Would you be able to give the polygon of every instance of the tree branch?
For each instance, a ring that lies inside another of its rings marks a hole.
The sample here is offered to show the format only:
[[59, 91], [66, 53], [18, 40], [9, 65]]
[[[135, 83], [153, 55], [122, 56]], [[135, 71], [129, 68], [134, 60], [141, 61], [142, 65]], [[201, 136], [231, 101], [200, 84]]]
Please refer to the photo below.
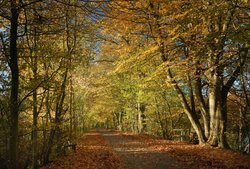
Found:
[[237, 78], [238, 77], [241, 70], [244, 65], [248, 54], [249, 48], [249, 47], [247, 48], [242, 48], [239, 52], [239, 58], [240, 56], [239, 60], [240, 62], [239, 64], [235, 70], [232, 75], [223, 87], [223, 93], [227, 94]]

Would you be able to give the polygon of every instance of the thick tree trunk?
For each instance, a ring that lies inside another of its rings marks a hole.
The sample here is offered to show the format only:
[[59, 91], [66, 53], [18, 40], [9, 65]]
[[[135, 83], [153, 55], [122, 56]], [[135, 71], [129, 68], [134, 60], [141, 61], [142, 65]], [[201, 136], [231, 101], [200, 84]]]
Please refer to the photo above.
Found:
[[218, 138], [219, 122], [218, 101], [216, 89], [211, 87], [209, 93], [209, 105], [210, 123], [210, 135], [208, 139], [207, 143], [213, 146], [217, 146], [218, 144]]
[[226, 138], [227, 124], [227, 96], [228, 92], [224, 90], [223, 89], [222, 87], [221, 96], [221, 111], [220, 128], [219, 143], [219, 147], [224, 148], [230, 148]]
[[223, 101], [220, 95], [220, 94], [216, 97], [214, 101], [212, 98], [211, 103], [213, 104], [210, 111], [211, 117], [210, 123], [211, 131], [210, 136], [208, 140], [208, 144], [212, 146], [217, 146], [223, 148], [229, 148], [229, 146], [226, 139], [226, 134], [225, 136], [227, 122], [226, 119], [226, 111], [227, 113], [225, 106], [223, 106]]
[[239, 63], [237, 67], [235, 69], [231, 76], [225, 84], [225, 86], [222, 78], [223, 76], [223, 67], [219, 67], [217, 61], [218, 63], [218, 55], [213, 64], [212, 58], [210, 61], [210, 68], [215, 67], [207, 72], [207, 75], [209, 83], [209, 102], [210, 122], [210, 126], [211, 130], [209, 139], [208, 140], [208, 144], [224, 148], [229, 148], [226, 138], [227, 116], [227, 96], [230, 89], [239, 75], [241, 70], [245, 63], [246, 57], [247, 57], [249, 48], [244, 46], [243, 48], [239, 50]]
[[225, 134], [226, 130], [227, 112], [227, 91], [224, 91], [223, 86], [222, 71], [223, 73], [222, 68], [218, 67], [212, 71], [208, 72], [210, 73], [209, 78], [209, 102], [210, 122], [210, 127], [211, 129], [210, 136], [207, 143], [212, 146], [216, 146], [224, 148], [228, 148], [228, 144], [227, 143]]
[[18, 128], [19, 108], [18, 99], [19, 79], [18, 56], [17, 51], [17, 43], [18, 35], [17, 37], [18, 19], [19, 15], [17, 7], [16, 1], [12, 0], [11, 3], [11, 18], [10, 39], [10, 45], [9, 49], [10, 55], [10, 59], [9, 64], [11, 72], [11, 85], [10, 106], [10, 128], [9, 153], [10, 159], [9, 168], [13, 169], [17, 169], [18, 167], [17, 155], [18, 151]]

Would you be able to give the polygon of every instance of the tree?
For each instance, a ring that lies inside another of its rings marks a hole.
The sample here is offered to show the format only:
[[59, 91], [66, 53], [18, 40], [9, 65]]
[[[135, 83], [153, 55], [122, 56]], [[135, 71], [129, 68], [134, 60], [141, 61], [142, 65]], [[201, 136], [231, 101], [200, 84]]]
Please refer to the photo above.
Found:
[[[139, 37], [138, 46], [132, 45], [131, 49], [140, 47], [140, 43], [147, 44], [146, 42], [150, 41], [152, 45], [144, 53], [153, 51], [162, 59], [163, 63], [158, 70], [166, 73], [167, 82], [173, 87], [178, 94], [185, 112], [197, 134], [199, 138], [200, 144], [207, 143], [214, 146], [224, 147], [228, 147], [225, 136], [227, 123], [227, 95], [239, 75], [239, 71], [243, 66], [248, 55], [249, 45], [241, 36], [247, 31], [245, 18], [246, 14], [244, 7], [247, 3], [243, 1], [236, 2], [230, 1], [202, 1], [203, 2], [193, 1], [188, 2], [180, 1], [169, 1], [167, 2], [155, 0], [148, 1], [126, 2], [114, 2], [109, 4], [112, 12], [108, 13], [109, 18], [105, 21], [110, 25], [114, 20], [116, 23], [112, 29], [104, 29], [114, 37], [118, 37], [118, 41], [124, 39], [129, 43], [135, 36]], [[202, 125], [197, 112], [201, 112], [203, 127]], [[238, 25], [238, 29], [234, 29], [236, 20], [240, 21]], [[125, 49], [128, 51], [134, 51], [128, 48]], [[145, 58], [141, 57], [140, 61]], [[213, 9], [220, 9], [219, 11]]]
[[[41, 118], [45, 115], [47, 128], [53, 117], [54, 110], [52, 107], [55, 102], [55, 108], [59, 119], [61, 114], [65, 112], [67, 105], [65, 101], [69, 76], [73, 71], [73, 63], [86, 62], [87, 59], [78, 59], [86, 54], [84, 50], [88, 48], [87, 45], [82, 44], [87, 33], [91, 32], [90, 28], [90, 20], [85, 18], [84, 12], [82, 8], [85, 2], [69, 1], [43, 1], [39, 0], [27, 1], [6, 1], [0, 1], [1, 7], [0, 11], [1, 37], [1, 47], [3, 43], [4, 50], [0, 52], [5, 56], [8, 61], [10, 69], [10, 97], [9, 102], [10, 127], [9, 168], [17, 168], [18, 164], [29, 166], [29, 160], [32, 161], [32, 168], [38, 168], [38, 161], [43, 161], [40, 159], [40, 151], [39, 143], [41, 135], [39, 133], [41, 125]], [[24, 136], [18, 140], [18, 135], [30, 136], [31, 140], [27, 139], [32, 142], [32, 159], [23, 155], [23, 159], [17, 159], [17, 153], [21, 151], [16, 147], [24, 140]], [[21, 127], [24, 123], [29, 126], [29, 122], [23, 120], [23, 117], [27, 116], [26, 111], [28, 112], [33, 109], [33, 118], [32, 133], [30, 131], [31, 128]], [[58, 79], [62, 72], [64, 78], [62, 79], [61, 91], [58, 93], [54, 91], [55, 84], [61, 81]], [[47, 142], [47, 129], [44, 129], [44, 143]], [[70, 102], [71, 108], [71, 114], [73, 109], [72, 98]], [[32, 103], [32, 108], [27, 104]], [[27, 164], [21, 161], [25, 159]], [[86, 27], [85, 32], [81, 29]], [[58, 10], [62, 8], [66, 10]], [[67, 62], [71, 63], [67, 66]], [[1, 66], [1, 72], [3, 71]]]
[[18, 166], [17, 161], [18, 140], [18, 112], [19, 114], [18, 106], [19, 108], [18, 99], [19, 79], [18, 59], [17, 46], [18, 33], [17, 31], [18, 27], [19, 9], [18, 9], [20, 4], [13, 0], [11, 1], [10, 2], [11, 13], [10, 22], [10, 33], [9, 54], [9, 64], [11, 72], [11, 85], [10, 106], [10, 136], [10, 141], [9, 145], [10, 157], [10, 162], [9, 164], [10, 168], [17, 169]]

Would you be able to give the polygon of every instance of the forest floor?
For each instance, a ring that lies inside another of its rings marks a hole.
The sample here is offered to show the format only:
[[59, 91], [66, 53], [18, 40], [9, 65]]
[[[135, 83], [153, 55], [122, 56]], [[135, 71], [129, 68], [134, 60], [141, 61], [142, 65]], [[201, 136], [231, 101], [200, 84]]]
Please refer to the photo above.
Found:
[[149, 136], [141, 135], [125, 134], [121, 132], [106, 130], [94, 130], [87, 133], [78, 141], [76, 152], [72, 151], [68, 152], [65, 156], [55, 159], [47, 166], [41, 169], [213, 169], [245, 169], [250, 168], [250, 156], [235, 151], [190, 144], [186, 143], [154, 138]]

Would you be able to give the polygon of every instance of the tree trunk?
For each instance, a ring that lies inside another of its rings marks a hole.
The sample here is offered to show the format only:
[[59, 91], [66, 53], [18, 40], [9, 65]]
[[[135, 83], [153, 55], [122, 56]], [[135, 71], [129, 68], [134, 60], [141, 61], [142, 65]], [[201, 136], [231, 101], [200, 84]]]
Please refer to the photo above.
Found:
[[141, 131], [142, 133], [146, 132], [147, 127], [146, 118], [145, 112], [146, 108], [146, 105], [144, 103], [140, 103], [140, 107], [141, 117], [141, 126], [142, 124], [141, 128], [142, 126]]
[[[209, 120], [209, 114], [207, 106], [202, 95], [201, 79], [200, 76], [201, 74], [199, 70], [197, 69], [196, 68], [196, 72], [195, 85], [194, 83], [195, 87], [195, 95], [198, 102], [199, 106], [201, 112], [204, 125], [204, 127], [205, 137], [208, 138], [209, 136], [210, 131]], [[198, 67], [200, 63], [199, 62], [195, 64], [197, 64]]]
[[68, 74], [68, 68], [66, 68], [66, 70], [64, 74], [64, 78], [62, 83], [61, 86], [58, 97], [57, 96], [56, 108], [55, 117], [54, 126], [51, 130], [48, 142], [45, 153], [44, 158], [44, 165], [49, 163], [49, 160], [52, 148], [54, 143], [55, 135], [59, 128], [59, 126], [61, 122], [61, 116], [63, 109], [63, 105], [66, 93], [66, 86]]
[[173, 77], [172, 73], [170, 69], [168, 69], [168, 77], [172, 82], [173, 86], [175, 90], [178, 94], [179, 99], [180, 98], [182, 106], [183, 107], [186, 114], [187, 115], [190, 122], [192, 126], [197, 134], [199, 140], [199, 144], [204, 144], [206, 140], [205, 137], [205, 136], [200, 123], [198, 118], [196, 112], [191, 109], [186, 98], [184, 94], [180, 88], [177, 83], [173, 78]]
[[123, 131], [123, 112], [121, 111], [117, 112], [119, 113], [115, 113], [116, 121], [117, 121], [116, 126], [116, 127], [119, 131]]
[[[37, 89], [35, 89], [33, 93], [33, 118], [32, 135], [32, 169], [37, 169], [38, 167], [38, 161], [37, 163], [38, 157], [38, 136], [37, 132], [38, 116], [38, 112], [37, 103], [38, 105], [37, 96]], [[35, 34], [34, 39], [34, 47], [32, 47], [30, 48], [31, 52], [30, 51], [31, 56], [34, 56], [31, 58], [32, 64], [32, 69], [31, 67], [33, 74], [33, 79], [34, 83], [36, 83], [38, 79], [37, 77], [37, 73], [38, 65], [37, 67], [38, 62], [36, 54], [37, 46], [37, 42], [36, 26], [34, 29]]]
[[216, 68], [209, 72], [210, 73], [209, 78], [209, 102], [210, 122], [210, 130], [211, 128], [210, 136], [207, 143], [212, 146], [216, 146], [224, 148], [228, 148], [228, 144], [227, 143], [225, 134], [226, 130], [226, 124], [227, 118], [226, 120], [227, 114], [227, 94], [228, 92], [223, 90], [222, 68], [221, 68], [217, 66]]
[[[213, 86], [215, 87], [210, 87], [209, 92], [209, 105], [210, 123], [210, 135], [207, 142], [211, 145], [213, 146], [217, 146], [218, 144], [218, 131], [219, 123], [218, 125], [219, 120], [218, 109], [218, 101], [217, 99], [218, 95], [216, 90], [215, 88], [217, 87]], [[213, 84], [215, 85], [217, 84]]]
[[142, 129], [142, 124], [141, 117], [140, 104], [141, 103], [137, 103], [137, 127], [138, 133], [141, 133]]
[[11, 18], [10, 39], [10, 45], [9, 49], [10, 55], [10, 59], [9, 64], [11, 72], [11, 85], [10, 106], [10, 134], [9, 153], [10, 159], [9, 168], [13, 169], [17, 169], [18, 167], [17, 155], [18, 151], [18, 128], [19, 108], [18, 99], [19, 79], [18, 56], [17, 51], [17, 43], [18, 35], [17, 37], [18, 19], [19, 15], [17, 7], [16, 1], [12, 0], [11, 3]]
[[45, 153], [43, 157], [43, 165], [45, 165], [49, 163], [49, 159], [50, 157], [51, 151], [53, 144], [54, 139], [56, 130], [56, 127], [52, 128], [50, 133], [48, 142], [47, 146], [45, 150]]
[[75, 120], [74, 118], [75, 118], [73, 110], [73, 85], [72, 76], [70, 76], [69, 85], [70, 85], [69, 88], [70, 88], [69, 91], [69, 98], [70, 96], [69, 100], [69, 104], [70, 118], [70, 132], [69, 134], [70, 136], [69, 137], [71, 141], [73, 137], [73, 132], [77, 132], [73, 129], [75, 129], [75, 122], [74, 124]]
[[220, 110], [221, 115], [220, 122], [219, 121], [220, 126], [219, 127], [220, 129], [219, 134], [220, 132], [219, 137], [219, 147], [224, 148], [230, 148], [226, 138], [227, 124], [227, 96], [228, 92], [224, 91], [222, 87], [221, 96], [221, 112]]
[[[43, 124], [43, 139], [42, 154], [42, 159], [41, 157], [42, 161], [43, 159], [42, 164], [46, 164], [45, 163], [44, 161], [46, 157], [47, 145], [48, 141], [47, 140], [48, 136], [47, 138], [47, 131], [49, 120], [51, 121], [50, 106], [49, 100], [50, 98], [50, 86], [48, 81], [46, 81], [46, 84], [44, 90], [46, 90], [45, 97], [45, 108], [46, 112], [45, 116], [45, 120], [42, 121], [46, 121]], [[48, 64], [47, 66], [45, 62], [44, 64], [45, 77], [47, 80], [49, 76], [48, 69]]]
[[214, 94], [210, 94], [210, 96], [209, 101], [211, 102], [210, 113], [211, 116], [210, 125], [211, 130], [209, 139], [208, 140], [208, 144], [212, 146], [217, 146], [223, 148], [229, 148], [229, 146], [226, 140], [226, 134], [225, 136], [227, 120], [226, 119], [226, 113], [227, 111], [225, 107], [226, 105], [226, 100], [222, 99], [220, 93], [218, 93], [217, 92], [216, 97], [214, 97]]
[[33, 94], [33, 121], [32, 138], [32, 169], [37, 169], [38, 167], [38, 162], [37, 164], [38, 156], [38, 150], [37, 152], [38, 146], [37, 141], [38, 137], [37, 130], [38, 118], [37, 101], [37, 91], [35, 90]]
[[156, 113], [158, 117], [158, 121], [160, 125], [162, 133], [162, 137], [165, 139], [167, 139], [167, 134], [166, 130], [167, 130], [166, 126], [165, 126], [161, 117], [161, 114], [157, 108]]

